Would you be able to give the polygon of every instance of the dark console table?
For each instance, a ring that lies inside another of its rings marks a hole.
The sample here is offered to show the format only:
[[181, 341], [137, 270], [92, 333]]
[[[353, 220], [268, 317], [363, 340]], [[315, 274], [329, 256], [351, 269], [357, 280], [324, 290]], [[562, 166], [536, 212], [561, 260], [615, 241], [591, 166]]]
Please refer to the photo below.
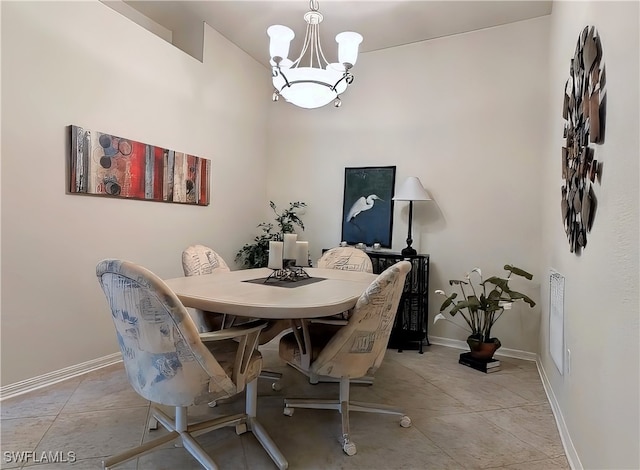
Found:
[[421, 254], [405, 257], [398, 252], [366, 250], [366, 252], [372, 260], [374, 273], [378, 274], [397, 262], [406, 259], [412, 263], [412, 269], [408, 274], [394, 325], [391, 333], [388, 348], [397, 348], [399, 352], [403, 350], [418, 350], [422, 354], [424, 344], [430, 345], [428, 338], [428, 314], [429, 254]]

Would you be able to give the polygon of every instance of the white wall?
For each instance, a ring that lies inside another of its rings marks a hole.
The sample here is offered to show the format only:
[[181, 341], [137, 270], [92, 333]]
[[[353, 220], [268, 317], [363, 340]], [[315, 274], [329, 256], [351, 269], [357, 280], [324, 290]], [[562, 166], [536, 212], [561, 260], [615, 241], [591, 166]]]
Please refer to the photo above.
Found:
[[[547, 139], [548, 17], [360, 55], [354, 70], [355, 81], [342, 97], [342, 108], [328, 107], [309, 111], [281, 102], [272, 104], [269, 134], [269, 195], [280, 204], [299, 199], [310, 204], [304, 219], [314, 259], [326, 248], [340, 243], [343, 193], [344, 167], [397, 165], [397, 185], [410, 175], [418, 176], [435, 201], [414, 204], [414, 248], [431, 255], [431, 291], [444, 287], [449, 279], [458, 279], [477, 265], [487, 273], [503, 274], [502, 265], [512, 263], [535, 274], [534, 283], [512, 284], [538, 299], [540, 278], [540, 163]], [[539, 308], [527, 309], [521, 306], [505, 314], [493, 331], [505, 347], [532, 352], [537, 350]], [[464, 339], [469, 333], [443, 322], [431, 325], [442, 299], [430, 296], [430, 335]], [[408, 209], [406, 202], [395, 203], [393, 248], [399, 250], [406, 245]]]
[[[271, 88], [253, 77], [266, 74], [264, 68], [207, 26], [203, 64], [99, 2], [2, 2], [2, 381], [4, 385], [100, 357], [118, 351], [105, 299], [95, 277], [95, 263], [106, 257], [126, 258], [144, 265], [162, 277], [182, 276], [181, 249], [194, 242], [214, 246], [230, 262], [243, 242], [250, 240], [257, 219], [263, 218], [264, 209], [254, 201], [265, 201], [266, 133], [264, 124]], [[211, 205], [204, 207], [65, 194], [66, 135], [73, 124], [212, 159]]]
[[[550, 382], [576, 453], [576, 468], [599, 469], [640, 469], [639, 310], [639, 178], [640, 122], [638, 109], [640, 81], [639, 71], [640, 15], [638, 2], [555, 2], [551, 19], [550, 80], [551, 112], [548, 118], [550, 138], [542, 155], [543, 172], [542, 215], [542, 270], [554, 268], [565, 276], [565, 347], [571, 350], [571, 367], [561, 376], [549, 354], [549, 286], [543, 282], [540, 357], [544, 372]], [[586, 248], [580, 257], [570, 253], [560, 214], [561, 160], [563, 120], [560, 112], [564, 87], [579, 35], [586, 25], [594, 25], [600, 34], [607, 80], [606, 130], [604, 144], [595, 146], [595, 158], [603, 163], [602, 183], [595, 185], [598, 207]]]

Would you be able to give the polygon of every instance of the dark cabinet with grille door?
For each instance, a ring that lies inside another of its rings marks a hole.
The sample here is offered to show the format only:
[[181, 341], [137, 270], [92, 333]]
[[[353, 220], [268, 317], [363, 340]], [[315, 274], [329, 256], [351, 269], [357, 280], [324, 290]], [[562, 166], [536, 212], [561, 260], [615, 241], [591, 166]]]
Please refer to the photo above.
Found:
[[408, 274], [392, 332], [390, 338], [388, 347], [400, 350], [417, 350], [423, 354], [423, 345], [429, 345], [428, 336], [428, 296], [429, 274], [429, 255], [423, 254], [406, 257], [397, 252], [366, 250], [372, 261], [374, 273], [378, 274], [399, 261], [405, 259], [411, 262], [412, 268]]

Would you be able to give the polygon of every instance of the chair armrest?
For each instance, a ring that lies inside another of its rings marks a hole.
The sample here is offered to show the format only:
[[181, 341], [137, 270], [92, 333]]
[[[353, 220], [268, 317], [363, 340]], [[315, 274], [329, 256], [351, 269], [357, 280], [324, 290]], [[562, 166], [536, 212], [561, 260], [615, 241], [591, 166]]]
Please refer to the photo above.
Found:
[[249, 322], [236, 326], [215, 331], [212, 332], [200, 333], [200, 339], [204, 342], [226, 340], [250, 335], [252, 333], [256, 333], [265, 328], [268, 324], [268, 322], [261, 320], [254, 320]]
[[257, 350], [258, 339], [260, 331], [266, 327], [268, 322], [261, 320], [254, 320], [236, 326], [212, 332], [200, 333], [200, 338], [203, 343], [232, 339], [238, 342], [232, 376], [235, 384], [238, 391], [244, 390], [246, 383], [246, 379], [249, 365], [252, 357]]

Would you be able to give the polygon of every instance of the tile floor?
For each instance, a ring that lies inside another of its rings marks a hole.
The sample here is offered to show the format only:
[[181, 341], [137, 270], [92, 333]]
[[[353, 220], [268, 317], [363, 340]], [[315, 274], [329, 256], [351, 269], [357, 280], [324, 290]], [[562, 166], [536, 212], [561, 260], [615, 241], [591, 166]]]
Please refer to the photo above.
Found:
[[[291, 418], [282, 414], [283, 397], [330, 396], [337, 394], [337, 384], [310, 385], [304, 376], [280, 362], [274, 345], [263, 350], [266, 368], [283, 372], [282, 391], [272, 392], [269, 382], [261, 380], [259, 385], [258, 418], [289, 461], [289, 469], [431, 469], [475, 469], [548, 470], [569, 468], [553, 416], [534, 363], [500, 356], [502, 371], [485, 374], [457, 364], [459, 350], [435, 345], [427, 347], [425, 354], [389, 350], [372, 386], [352, 385], [352, 400], [385, 403], [403, 407], [414, 423], [411, 428], [401, 428], [395, 416], [360, 413], [351, 415], [351, 433], [358, 450], [356, 456], [346, 457], [339, 444], [340, 418], [338, 412], [321, 410], [296, 410]], [[130, 388], [120, 363], [1, 403], [1, 468], [68, 469], [101, 469], [101, 458], [120, 452], [165, 432], [146, 430], [149, 405]], [[237, 437], [234, 428], [225, 428], [197, 438], [222, 469], [272, 469], [276, 468], [250, 432]], [[116, 468], [124, 470], [187, 470], [200, 468], [197, 462], [182, 449], [169, 445]], [[76, 463], [7, 463], [7, 451], [29, 451], [75, 453]], [[242, 410], [243, 400], [239, 399], [212, 409], [204, 405], [190, 410], [192, 417], [203, 419]]]

